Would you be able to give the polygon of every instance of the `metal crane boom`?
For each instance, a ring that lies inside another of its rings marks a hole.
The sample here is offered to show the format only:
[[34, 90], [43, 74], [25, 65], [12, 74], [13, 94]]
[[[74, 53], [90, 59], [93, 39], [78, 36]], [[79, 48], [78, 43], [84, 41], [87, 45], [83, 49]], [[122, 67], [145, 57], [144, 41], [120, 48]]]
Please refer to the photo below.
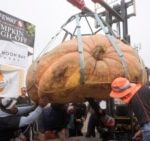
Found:
[[[90, 0], [95, 3], [99, 3], [101, 5], [107, 10], [114, 16], [120, 20], [123, 21], [123, 19], [120, 14], [119, 14], [104, 1], [102, 0]], [[87, 12], [93, 12], [88, 8], [86, 6], [84, 0], [66, 0], [69, 2], [73, 5], [78, 8], [84, 12], [86, 11]]]
[[120, 14], [117, 13], [119, 12], [117, 12], [112, 8], [103, 0], [90, 0], [95, 3], [99, 3], [101, 5], [107, 10], [114, 16], [120, 20], [123, 21], [123, 19]]

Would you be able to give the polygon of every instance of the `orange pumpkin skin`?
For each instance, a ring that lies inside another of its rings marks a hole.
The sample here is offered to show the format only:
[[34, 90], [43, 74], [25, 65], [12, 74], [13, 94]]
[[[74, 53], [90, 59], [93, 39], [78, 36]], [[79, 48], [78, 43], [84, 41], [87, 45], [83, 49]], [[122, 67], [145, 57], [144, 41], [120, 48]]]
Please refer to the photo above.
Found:
[[[29, 69], [27, 75], [26, 83], [27, 83], [28, 92], [32, 99], [36, 101], [40, 97], [46, 95], [50, 98], [50, 102], [64, 103], [73, 102], [78, 102], [85, 101], [85, 98], [90, 97], [97, 99], [105, 99], [109, 97], [111, 83], [116, 77], [121, 76], [125, 76], [125, 71], [119, 56], [107, 38], [103, 35], [90, 35], [92, 36], [82, 37], [83, 46], [84, 50], [84, 66], [85, 64], [84, 73], [84, 84], [80, 84], [80, 68], [79, 61], [80, 63], [80, 58], [77, 46], [77, 39], [73, 39], [62, 43], [54, 49], [40, 57], [38, 61], [34, 62]], [[145, 67], [137, 53], [133, 48], [128, 45], [117, 39], [116, 38], [115, 42], [119, 47], [122, 51], [125, 57], [125, 62], [127, 66], [128, 77], [131, 82], [136, 82], [144, 84], [147, 82], [147, 75]]]
[[[4, 81], [4, 77], [2, 72], [0, 70], [0, 82], [2, 83]], [[1, 86], [0, 88], [0, 92], [2, 92], [4, 90], [4, 86]]]

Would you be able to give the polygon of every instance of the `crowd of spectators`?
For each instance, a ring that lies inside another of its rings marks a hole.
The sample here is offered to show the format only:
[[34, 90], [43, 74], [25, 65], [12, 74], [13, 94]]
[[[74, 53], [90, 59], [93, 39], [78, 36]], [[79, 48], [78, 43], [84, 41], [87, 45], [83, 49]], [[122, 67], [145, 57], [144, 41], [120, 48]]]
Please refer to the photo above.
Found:
[[21, 90], [21, 94], [17, 99], [11, 98], [0, 98], [0, 141], [10, 141], [10, 140], [15, 138], [19, 138], [19, 141], [32, 141], [33, 139], [39, 141], [45, 141], [49, 139], [53, 139], [58, 138], [63, 141], [66, 141], [66, 138], [81, 136], [91, 137], [91, 136], [95, 137], [95, 127], [92, 127], [93, 125], [95, 126], [95, 122], [97, 122], [96, 124], [99, 124], [95, 118], [96, 117], [94, 113], [92, 113], [90, 118], [88, 122], [87, 131], [87, 133], [83, 133], [82, 129], [86, 120], [88, 111], [87, 105], [84, 103], [69, 103], [65, 104], [53, 103], [49, 103], [48, 97], [42, 97], [40, 98], [38, 103], [34, 103], [27, 94], [26, 88], [24, 86]]

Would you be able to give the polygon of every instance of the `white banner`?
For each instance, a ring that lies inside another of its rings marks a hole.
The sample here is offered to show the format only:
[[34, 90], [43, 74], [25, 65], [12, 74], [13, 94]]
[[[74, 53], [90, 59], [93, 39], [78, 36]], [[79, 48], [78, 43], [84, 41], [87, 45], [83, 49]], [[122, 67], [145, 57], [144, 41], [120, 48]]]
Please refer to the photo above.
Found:
[[23, 68], [27, 67], [28, 59], [28, 51], [27, 47], [24, 46], [16, 43], [5, 40], [0, 40], [0, 64], [4, 65], [7, 64], [21, 67], [25, 67]]
[[15, 70], [11, 71], [5, 71], [1, 70], [0, 73], [0, 97], [18, 97], [20, 90], [21, 89], [19, 85], [19, 73], [16, 69], [16, 72]]

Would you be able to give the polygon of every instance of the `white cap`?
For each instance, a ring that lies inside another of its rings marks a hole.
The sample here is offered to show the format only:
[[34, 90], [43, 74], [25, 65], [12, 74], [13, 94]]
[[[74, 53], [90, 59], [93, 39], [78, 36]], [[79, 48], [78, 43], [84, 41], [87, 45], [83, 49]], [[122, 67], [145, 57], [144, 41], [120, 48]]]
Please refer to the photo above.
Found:
[[16, 103], [17, 102], [16, 99], [8, 98], [6, 97], [1, 99], [1, 103], [0, 103], [3, 108], [7, 109], [11, 109]]

